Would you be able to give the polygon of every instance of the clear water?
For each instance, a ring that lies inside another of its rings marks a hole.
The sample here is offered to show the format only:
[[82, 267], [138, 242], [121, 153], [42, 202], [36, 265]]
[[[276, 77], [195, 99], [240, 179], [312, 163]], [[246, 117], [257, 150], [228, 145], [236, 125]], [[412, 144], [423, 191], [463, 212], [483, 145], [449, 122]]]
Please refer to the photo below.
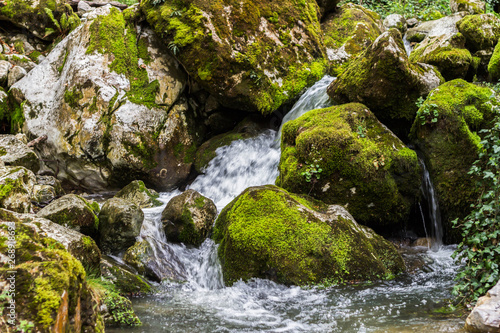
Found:
[[[424, 248], [406, 249], [404, 255], [411, 272], [395, 280], [364, 285], [335, 287], [329, 289], [288, 287], [265, 280], [255, 279], [248, 282], [239, 282], [231, 287], [224, 287], [217, 255], [217, 246], [210, 240], [206, 240], [200, 248], [191, 248], [169, 243], [162, 231], [160, 217], [164, 206], [145, 210], [145, 221], [140, 236], [155, 244], [160, 250], [175, 254], [176, 259], [182, 264], [187, 281], [182, 283], [166, 283], [159, 285], [157, 294], [133, 299], [134, 309], [143, 323], [142, 327], [132, 328], [106, 329], [110, 332], [152, 333], [163, 332], [460, 332], [464, 321], [435, 315], [433, 311], [449, 294], [457, 267], [451, 258], [453, 247], [441, 247], [434, 252]], [[276, 143], [279, 133], [268, 130], [256, 138], [238, 141], [217, 150], [217, 156], [190, 186], [213, 200], [220, 210], [247, 187], [266, 184], [273, 184], [278, 174], [277, 169], [280, 152]], [[327, 76], [306, 92], [298, 102], [288, 120], [298, 117], [309, 110], [329, 105], [325, 90], [333, 78]], [[166, 203], [180, 191], [162, 193], [160, 199]]]

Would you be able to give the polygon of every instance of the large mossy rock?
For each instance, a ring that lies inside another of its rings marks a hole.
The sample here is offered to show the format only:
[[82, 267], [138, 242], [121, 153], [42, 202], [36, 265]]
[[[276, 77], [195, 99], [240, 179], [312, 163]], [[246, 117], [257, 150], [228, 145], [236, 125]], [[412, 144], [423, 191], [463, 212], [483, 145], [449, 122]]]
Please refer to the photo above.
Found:
[[[62, 244], [48, 237], [33, 223], [13, 221], [0, 223], [0, 248], [2, 255], [0, 261], [0, 290], [2, 295], [8, 295], [11, 286], [8, 279], [14, 276], [15, 282], [15, 304], [16, 312], [15, 327], [20, 327], [21, 322], [33, 325], [33, 331], [42, 332], [104, 332], [104, 324], [102, 318], [98, 312], [99, 305], [86, 281], [84, 266], [68, 252]], [[8, 232], [15, 232], [15, 242], [16, 259], [12, 266], [5, 255], [9, 249]], [[2, 316], [7, 319], [9, 297], [3, 297], [1, 302]], [[1, 332], [9, 332], [12, 326], [7, 326], [7, 320], [1, 320], [0, 325]], [[9, 221], [3, 215], [2, 221]]]
[[323, 33], [327, 56], [332, 67], [331, 72], [335, 75], [339, 74], [346, 66], [348, 61], [354, 58], [368, 47], [382, 32], [383, 27], [378, 14], [359, 5], [348, 3], [341, 6], [336, 13], [331, 14], [321, 25]]
[[141, 208], [149, 208], [163, 205], [162, 202], [158, 200], [159, 194], [154, 191], [149, 189], [145, 186], [144, 182], [135, 180], [126, 186], [113, 197], [124, 199], [133, 203]]
[[91, 237], [97, 238], [99, 220], [97, 216], [99, 213], [99, 205], [95, 202], [92, 204], [83, 198], [73, 194], [68, 194], [52, 202], [37, 213], [37, 216], [45, 218], [63, 226], [68, 227]]
[[297, 97], [304, 88], [311, 85], [325, 74], [326, 66], [318, 16], [319, 8], [315, 0], [273, 2], [257, 0], [245, 0], [241, 2], [228, 0], [213, 1], [195, 0], [166, 1], [156, 5], [154, 0], [141, 1], [141, 8], [150, 24], [193, 79], [214, 96], [224, 106], [235, 109], [249, 111], [256, 111], [266, 114], [271, 113], [284, 103]]
[[327, 91], [333, 102], [339, 104], [357, 102], [365, 104], [377, 117], [381, 121], [397, 134], [403, 136], [407, 134], [416, 114], [417, 108], [415, 103], [419, 97], [427, 94], [444, 81], [440, 74], [431, 65], [414, 63], [409, 62], [403, 43], [401, 33], [395, 29], [391, 29], [377, 38], [374, 43], [349, 64], [344, 72], [329, 86]]
[[187, 273], [182, 263], [175, 254], [172, 249], [163, 244], [159, 246], [155, 241], [150, 242], [147, 240], [141, 240], [127, 250], [124, 255], [123, 260], [129, 265], [138, 271], [138, 273], [150, 279], [158, 282], [167, 281], [172, 281], [181, 282], [186, 280]]
[[480, 189], [476, 187], [476, 179], [468, 173], [473, 163], [478, 157], [478, 153], [481, 148], [479, 135], [477, 133], [480, 129], [491, 126], [494, 113], [491, 108], [497, 103], [491, 89], [470, 84], [463, 80], [457, 79], [446, 83], [432, 91], [419, 110], [411, 131], [411, 135], [419, 150], [423, 153], [427, 167], [434, 185], [441, 212], [446, 241], [456, 243], [461, 239], [459, 230], [453, 228], [451, 221], [457, 218], [464, 218], [471, 210], [470, 205], [476, 202], [480, 194]]
[[481, 0], [450, 0], [450, 8], [452, 12], [452, 13], [463, 12], [467, 12], [470, 14], [484, 14], [486, 11], [486, 2]]
[[276, 184], [291, 192], [309, 194], [315, 198], [329, 204], [337, 204], [344, 205], [359, 223], [372, 227], [393, 226], [407, 221], [412, 206], [418, 198], [420, 182], [420, 170], [416, 153], [407, 147], [389, 130], [362, 104], [352, 103], [344, 105], [310, 111], [299, 118], [284, 125], [281, 146], [282, 151], [279, 167], [280, 174], [276, 180]]
[[80, 24], [80, 20], [69, 4], [64, 0], [6, 0], [0, 8], [0, 19], [8, 21], [15, 25], [25, 29], [37, 37], [46, 40], [52, 40], [60, 35], [68, 32]]
[[199, 193], [193, 190], [188, 190], [171, 199], [165, 208], [162, 213], [161, 219], [168, 241], [173, 242], [181, 242], [185, 244], [193, 245], [197, 246], [201, 245], [208, 236], [217, 215], [217, 208], [213, 201], [203, 196]]
[[114, 254], [125, 250], [134, 244], [140, 232], [144, 218], [144, 213], [138, 206], [126, 200], [119, 198], [111, 198], [104, 203], [99, 214], [99, 244], [103, 252]]
[[134, 272], [126, 265], [120, 263], [111, 257], [103, 255], [100, 264], [100, 270], [101, 276], [114, 285], [114, 287], [120, 294], [146, 294], [152, 292], [152, 287], [149, 282]]
[[0, 135], [0, 159], [8, 166], [22, 166], [27, 168], [35, 173], [40, 169], [40, 162], [34, 151], [21, 141], [17, 137], [13, 135]]
[[57, 173], [58, 178], [80, 187], [93, 191], [119, 187], [136, 179], [142, 179], [149, 186], [165, 189], [184, 181], [190, 172], [201, 126], [195, 127], [195, 114], [182, 93], [186, 85], [186, 76], [174, 58], [170, 56], [166, 48], [151, 30], [143, 29], [138, 33], [135, 26], [116, 8], [105, 6], [91, 12], [88, 16], [86, 23], [76, 29], [55, 47], [45, 60], [11, 89], [17, 103], [21, 104], [25, 121], [23, 129], [28, 137], [32, 138], [47, 135], [47, 140], [35, 148], [44, 161], [43, 168]]
[[473, 52], [481, 50], [492, 49], [497, 43], [500, 37], [500, 19], [490, 13], [486, 14], [469, 15], [457, 22], [457, 27], [461, 34], [465, 36], [467, 43], [467, 48]]
[[436, 66], [439, 71], [446, 80], [450, 80], [458, 78], [465, 79], [473, 60], [472, 56], [469, 50], [465, 47], [466, 41], [465, 37], [459, 33], [454, 34], [447, 34], [431, 37], [427, 37], [414, 48], [409, 58], [410, 61], [424, 63]]
[[492, 55], [490, 60], [488, 64], [487, 70], [493, 80], [497, 80], [500, 79], [500, 43], [497, 43], [495, 47]]
[[36, 182], [36, 178], [33, 172], [21, 166], [15, 167], [2, 167], [0, 164], [0, 207], [20, 213], [29, 213], [32, 211], [31, 198], [33, 188]]
[[275, 186], [252, 187], [246, 190], [224, 208], [217, 220], [214, 232], [214, 240], [219, 243], [218, 254], [221, 261], [225, 283], [229, 285], [240, 279], [265, 278], [286, 284], [302, 285], [326, 282], [335, 283], [389, 278], [404, 270], [404, 263], [394, 246], [368, 228], [358, 225], [342, 206], [323, 206], [325, 212], [319, 212], [317, 203], [289, 193]]

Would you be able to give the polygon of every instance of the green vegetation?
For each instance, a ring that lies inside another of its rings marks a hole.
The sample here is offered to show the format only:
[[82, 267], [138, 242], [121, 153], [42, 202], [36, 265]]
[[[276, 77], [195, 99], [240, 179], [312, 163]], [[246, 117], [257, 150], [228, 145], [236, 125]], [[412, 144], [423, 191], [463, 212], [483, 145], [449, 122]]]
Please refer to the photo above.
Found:
[[449, 6], [449, 0], [358, 0], [356, 1], [341, 1], [340, 4], [351, 2], [365, 6], [367, 8], [376, 12], [383, 17], [385, 17], [391, 14], [398, 14], [402, 15], [406, 18], [410, 18], [415, 17], [423, 21], [438, 19], [447, 15], [451, 14]]

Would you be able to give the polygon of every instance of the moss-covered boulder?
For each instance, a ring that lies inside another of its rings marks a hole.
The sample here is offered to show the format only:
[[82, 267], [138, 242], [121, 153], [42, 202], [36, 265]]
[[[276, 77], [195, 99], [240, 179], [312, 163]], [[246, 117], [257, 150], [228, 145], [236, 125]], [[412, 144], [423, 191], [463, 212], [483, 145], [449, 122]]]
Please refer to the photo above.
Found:
[[338, 11], [328, 16], [321, 26], [328, 59], [331, 65], [331, 72], [336, 75], [342, 72], [345, 68], [349, 60], [353, 59], [370, 45], [382, 32], [382, 23], [378, 14], [359, 5], [348, 3], [339, 7]]
[[419, 97], [427, 94], [444, 80], [432, 65], [411, 63], [408, 59], [403, 43], [401, 33], [395, 29], [390, 29], [375, 40], [375, 42], [347, 66], [346, 70], [328, 87], [328, 94], [335, 103], [340, 104], [352, 102], [364, 103], [381, 121], [397, 134], [403, 135], [407, 134], [416, 114], [417, 109], [415, 102]]
[[52, 202], [37, 213], [37, 216], [45, 218], [63, 226], [67, 227], [97, 239], [99, 220], [97, 216], [99, 213], [99, 206], [96, 202], [90, 203], [82, 197], [72, 194], [68, 194]]
[[113, 197], [124, 199], [133, 203], [141, 208], [149, 208], [163, 205], [162, 202], [158, 200], [159, 195], [156, 191], [148, 189], [145, 185], [144, 182], [135, 180], [126, 186]]
[[282, 151], [279, 167], [280, 174], [275, 183], [291, 192], [308, 194], [326, 203], [344, 205], [359, 223], [375, 228], [399, 224], [407, 220], [412, 206], [418, 197], [420, 182], [420, 169], [415, 152], [407, 147], [389, 130], [362, 104], [353, 103], [310, 111], [296, 120], [286, 123], [283, 129], [281, 147]]
[[452, 12], [452, 13], [461, 12], [467, 12], [470, 14], [484, 14], [486, 11], [486, 2], [481, 0], [450, 0], [450, 8]]
[[436, 66], [439, 71], [446, 80], [450, 80], [458, 78], [465, 78], [473, 61], [470, 51], [465, 47], [466, 39], [460, 32], [455, 34], [446, 34], [438, 36], [426, 38], [414, 48], [409, 58], [410, 61], [424, 63]]
[[186, 74], [152, 30], [144, 28], [138, 36], [135, 22], [127, 21], [125, 15], [114, 7], [106, 6], [96, 9], [88, 14], [87, 21], [76, 29], [55, 47], [45, 60], [11, 88], [14, 99], [21, 107], [25, 134], [31, 138], [47, 135], [47, 140], [35, 148], [43, 161], [43, 167], [57, 173], [59, 178], [75, 186], [93, 191], [121, 188], [125, 184], [140, 178], [148, 185], [160, 189], [169, 188], [185, 180], [190, 173], [194, 155], [201, 136], [202, 126], [195, 122], [195, 112], [183, 94], [187, 81]]
[[492, 106], [496, 103], [491, 89], [474, 85], [458, 79], [446, 83], [432, 91], [420, 108], [412, 128], [411, 135], [418, 148], [423, 153], [435, 190], [439, 202], [446, 239], [449, 242], [460, 242], [460, 234], [458, 230], [452, 228], [451, 220], [465, 217], [471, 210], [470, 205], [476, 202], [480, 194], [478, 189], [475, 185], [476, 181], [468, 172], [473, 163], [478, 157], [480, 138], [476, 132], [482, 128], [490, 126], [493, 115]]
[[159, 246], [155, 241], [141, 240], [127, 250], [124, 255], [123, 260], [129, 265], [138, 271], [138, 273], [150, 279], [158, 282], [167, 281], [174, 281], [178, 282], [186, 280], [187, 273], [181, 261], [178, 259], [173, 250], [163, 244]]
[[35, 173], [40, 169], [40, 162], [34, 151], [21, 141], [13, 135], [0, 135], [0, 157], [7, 166], [22, 166], [27, 168]]
[[455, 24], [468, 14], [464, 12], [460, 12], [438, 19], [429, 21], [425, 21], [409, 29], [408, 30], [406, 36], [409, 42], [420, 42], [427, 37], [433, 37], [442, 35], [447, 34], [456, 34], [458, 30]]
[[246, 190], [224, 208], [217, 220], [214, 231], [214, 240], [219, 243], [218, 254], [221, 261], [225, 283], [230, 285], [240, 279], [247, 280], [254, 277], [271, 279], [280, 283], [300, 285], [322, 283], [326, 282], [333, 283], [389, 278], [403, 271], [405, 264], [393, 245], [368, 228], [358, 225], [342, 206], [329, 206], [292, 194], [275, 186], [268, 186], [252, 187]]
[[173, 242], [180, 242], [187, 244], [199, 246], [208, 236], [217, 215], [217, 208], [213, 201], [203, 196], [199, 193], [193, 190], [188, 190], [171, 199], [165, 208], [162, 213], [161, 219], [168, 241]]
[[465, 36], [467, 44], [467, 48], [473, 52], [480, 51], [478, 50], [492, 49], [497, 43], [500, 37], [500, 19], [490, 13], [486, 14], [469, 15], [457, 22], [457, 27], [461, 34]]
[[80, 19], [73, 11], [70, 5], [64, 0], [40, 0], [36, 1], [28, 0], [5, 0], [0, 8], [0, 19], [8, 21], [15, 25], [28, 30], [32, 34], [39, 38], [47, 40], [52, 40], [61, 35], [67, 33], [80, 24]]
[[[103, 332], [104, 326], [102, 319], [98, 312], [99, 303], [93, 296], [91, 290], [87, 284], [85, 271], [81, 263], [70, 254], [62, 244], [46, 236], [35, 224], [6, 218], [6, 214], [1, 214], [4, 222], [0, 222], [0, 248], [2, 255], [0, 262], [0, 291], [3, 296], [1, 302], [2, 316], [5, 320], [0, 321], [0, 331], [9, 332], [12, 328], [11, 323], [16, 327], [21, 327], [21, 321], [26, 327], [31, 326], [32, 331], [43, 332]], [[10, 312], [9, 306], [12, 298], [15, 302], [15, 315], [12, 322], [8, 321]], [[15, 261], [4, 255], [15, 248]], [[11, 283], [15, 279], [15, 296], [12, 292]], [[15, 241], [11, 241], [8, 236], [15, 232]]]
[[125, 250], [134, 244], [140, 232], [144, 218], [144, 213], [138, 206], [126, 200], [119, 198], [111, 198], [104, 203], [98, 216], [99, 220], [99, 244], [104, 253], [118, 253]]
[[500, 43], [497, 43], [495, 47], [492, 55], [487, 67], [487, 70], [493, 80], [497, 80], [500, 79]]
[[149, 282], [134, 272], [126, 265], [120, 263], [111, 257], [103, 255], [100, 264], [100, 270], [101, 276], [114, 285], [114, 287], [119, 293], [127, 295], [130, 294], [146, 294], [152, 292], [152, 287]]
[[387, 16], [386, 16], [383, 21], [383, 27], [387, 30], [394, 28], [400, 31], [402, 33], [400, 34], [405, 34], [407, 30], [407, 24], [406, 20], [403, 15], [399, 14], [391, 14]]
[[21, 213], [29, 213], [32, 211], [31, 198], [33, 186], [35, 186], [36, 178], [33, 172], [21, 166], [17, 167], [8, 167], [0, 168], [0, 208], [4, 208], [10, 210]]
[[146, 0], [141, 2], [141, 8], [150, 24], [193, 79], [214, 96], [224, 106], [239, 110], [256, 111], [266, 114], [271, 113], [284, 103], [297, 97], [302, 90], [322, 77], [327, 69], [318, 16], [319, 8], [315, 0], [273, 2], [258, 0], [245, 0], [241, 2], [226, 0], [215, 1], [195, 0], [163, 1]]

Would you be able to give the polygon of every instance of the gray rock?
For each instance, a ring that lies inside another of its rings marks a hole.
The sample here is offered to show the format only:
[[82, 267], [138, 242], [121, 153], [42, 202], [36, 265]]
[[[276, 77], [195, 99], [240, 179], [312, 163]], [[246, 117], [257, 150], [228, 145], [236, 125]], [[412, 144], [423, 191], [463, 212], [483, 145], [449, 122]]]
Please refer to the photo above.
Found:
[[33, 186], [35, 185], [36, 179], [33, 172], [21, 166], [14, 167], [5, 167], [0, 170], [0, 189], [2, 193], [0, 197], [0, 208], [4, 208], [19, 213], [29, 213], [32, 211], [31, 204], [31, 197]]
[[19, 66], [15, 66], [9, 71], [8, 78], [8, 87], [10, 87], [20, 80], [26, 76], [27, 72], [25, 69]]
[[421, 22], [416, 18], [411, 18], [407, 20], [406, 19], [407, 26], [408, 28], [412, 28], [419, 24]]
[[181, 242], [187, 244], [199, 246], [207, 237], [217, 214], [217, 209], [213, 201], [190, 189], [179, 195], [171, 199], [162, 213], [161, 219], [168, 241], [173, 242]]
[[123, 258], [125, 262], [137, 270], [141, 274], [155, 281], [161, 282], [164, 281], [185, 281], [187, 274], [183, 265], [168, 245], [159, 245], [153, 241], [143, 240], [138, 242], [133, 246], [127, 250]]
[[481, 333], [496, 333], [500, 332], [500, 281], [495, 286], [488, 291], [485, 296], [479, 298], [474, 308], [468, 317], [467, 316], [465, 327], [468, 332]]
[[128, 266], [121, 263], [109, 256], [103, 255], [100, 264], [100, 269], [101, 275], [109, 281], [113, 283], [114, 287], [122, 294], [135, 294], [139, 293], [143, 294], [151, 292], [152, 287], [149, 283], [137, 274], [138, 273]]
[[59, 180], [52, 176], [44, 175], [37, 175], [36, 178], [37, 185], [47, 185], [53, 187], [55, 190], [57, 195], [64, 195], [65, 193], [63, 189]]
[[35, 173], [40, 169], [40, 162], [37, 156], [32, 149], [18, 139], [13, 135], [0, 135], [0, 159], [4, 161], [5, 165], [10, 166], [22, 166], [27, 168]]
[[95, 9], [92, 7], [84, 1], [80, 1], [78, 4], [77, 8], [77, 12], [79, 16], [81, 16], [86, 13], [91, 11]]
[[383, 26], [387, 29], [394, 28], [398, 29], [403, 35], [406, 32], [407, 28], [407, 23], [403, 15], [397, 14], [391, 14], [386, 17], [383, 22]]
[[6, 85], [8, 81], [8, 77], [9, 71], [12, 67], [12, 64], [9, 62], [4, 60], [0, 60], [0, 83], [3, 87], [4, 86]]
[[140, 208], [133, 204], [123, 199], [117, 198], [111, 198], [104, 203], [99, 214], [99, 237], [101, 250], [105, 253], [118, 253], [128, 248], [134, 244], [139, 235], [144, 218], [144, 214]]
[[452, 13], [463, 12], [467, 12], [470, 14], [482, 14], [486, 12], [486, 2], [481, 0], [450, 0], [450, 8], [452, 12]]
[[53, 186], [47, 185], [42, 185], [36, 184], [33, 188], [32, 199], [40, 204], [46, 204], [52, 201], [56, 198], [57, 194], [55, 189]]
[[8, 55], [6, 55], [7, 60], [12, 64], [15, 66], [18, 66], [26, 70], [26, 72], [30, 72], [31, 70], [37, 66], [38, 65], [34, 62], [28, 57], [24, 55], [12, 54]]
[[159, 196], [157, 192], [153, 190], [148, 189], [142, 181], [137, 181], [137, 180], [130, 183], [117, 193], [114, 197], [124, 199], [136, 205], [141, 208], [149, 208], [162, 205], [162, 202], [158, 201], [157, 199]]
[[407, 39], [411, 42], [419, 42], [423, 40], [427, 36], [431, 37], [438, 36], [446, 34], [454, 34], [458, 32], [458, 30], [456, 26], [457, 22], [467, 15], [467, 13], [461, 12], [436, 20], [428, 21], [422, 23], [415, 27], [408, 29], [407, 34]]
[[37, 213], [37, 216], [48, 219], [56, 223], [77, 231], [89, 236], [96, 238], [98, 230], [99, 220], [97, 216], [100, 207], [96, 203], [93, 205], [81, 197], [73, 194], [68, 194], [52, 202]]

